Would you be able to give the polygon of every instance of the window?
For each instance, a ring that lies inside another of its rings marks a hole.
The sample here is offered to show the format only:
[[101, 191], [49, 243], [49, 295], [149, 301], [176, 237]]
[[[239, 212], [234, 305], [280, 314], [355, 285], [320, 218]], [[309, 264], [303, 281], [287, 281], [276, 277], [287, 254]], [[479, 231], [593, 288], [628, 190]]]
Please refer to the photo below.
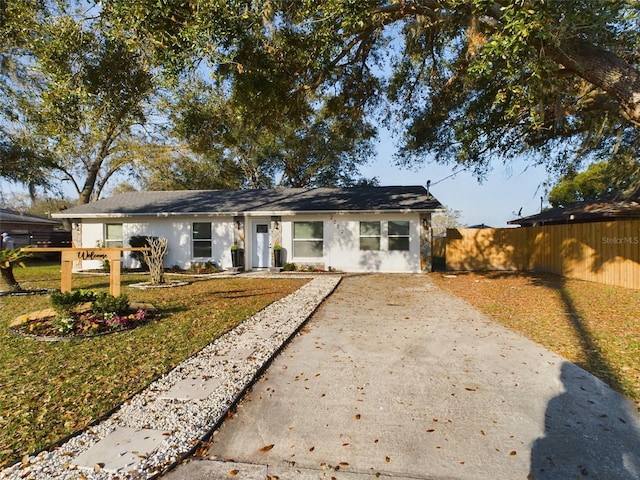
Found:
[[319, 221], [317, 222], [308, 221], [304, 222], [293, 222], [293, 256], [300, 258], [315, 258], [323, 256], [323, 222]]
[[380, 240], [381, 230], [379, 221], [360, 221], [360, 250], [380, 250]]
[[212, 254], [212, 232], [211, 223], [192, 223], [192, 232], [193, 246], [192, 250], [194, 258], [210, 258]]
[[409, 221], [388, 221], [388, 240], [389, 250], [404, 251], [409, 251], [409, 236], [410, 234]]
[[123, 248], [123, 224], [105, 224], [104, 241], [104, 246], [107, 248]]

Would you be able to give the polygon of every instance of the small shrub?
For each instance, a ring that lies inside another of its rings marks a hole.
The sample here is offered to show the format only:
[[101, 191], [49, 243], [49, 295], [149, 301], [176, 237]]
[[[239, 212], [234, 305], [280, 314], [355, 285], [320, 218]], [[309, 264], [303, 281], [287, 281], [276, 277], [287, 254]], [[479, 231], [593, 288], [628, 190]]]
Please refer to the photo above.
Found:
[[69, 317], [72, 310], [82, 304], [88, 302], [92, 302], [96, 300], [97, 296], [96, 292], [81, 289], [69, 292], [52, 292], [50, 296], [51, 305], [56, 312], [62, 317]]
[[283, 268], [282, 266], [283, 271], [296, 271], [297, 269], [297, 267], [295, 263], [284, 263]]
[[209, 260], [210, 261], [205, 262], [204, 267], [207, 271], [218, 271], [218, 267], [217, 266], [214, 262]]
[[117, 297], [106, 293], [102, 293], [97, 296], [93, 304], [93, 312], [112, 315], [126, 315], [129, 307], [129, 300], [126, 294], [122, 294]]
[[204, 263], [195, 262], [191, 263], [187, 271], [189, 273], [197, 274], [214, 273], [220, 271], [218, 267], [215, 262], [209, 260]]

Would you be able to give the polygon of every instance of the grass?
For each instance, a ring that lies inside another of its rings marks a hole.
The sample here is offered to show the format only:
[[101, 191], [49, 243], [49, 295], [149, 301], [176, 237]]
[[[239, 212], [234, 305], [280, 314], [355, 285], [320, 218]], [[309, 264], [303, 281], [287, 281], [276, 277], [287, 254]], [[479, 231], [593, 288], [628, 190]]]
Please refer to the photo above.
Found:
[[477, 272], [452, 275], [432, 274], [435, 283], [480, 309], [490, 317], [579, 365], [640, 405], [640, 291], [636, 290], [565, 278], [556, 275], [502, 272]]
[[[46, 447], [97, 419], [258, 310], [298, 288], [306, 280], [288, 279], [269, 280], [240, 278], [230, 279], [196, 280], [187, 287], [144, 291], [127, 289], [125, 285], [149, 279], [140, 275], [122, 275], [123, 289], [133, 301], [154, 303], [163, 313], [162, 319], [133, 330], [88, 340], [65, 342], [39, 342], [10, 335], [6, 326], [18, 315], [50, 306], [46, 295], [0, 298], [0, 448], [0, 465]], [[453, 279], [438, 273], [432, 275], [434, 282], [480, 309], [495, 320], [517, 331], [583, 367], [640, 405], [640, 291], [569, 279], [546, 274], [490, 272], [457, 274]], [[59, 288], [59, 264], [15, 268], [16, 278], [25, 289]], [[108, 277], [74, 275], [73, 287], [108, 290]]]
[[[176, 288], [142, 290], [128, 289], [125, 285], [147, 280], [149, 276], [126, 274], [122, 276], [123, 290], [132, 301], [153, 303], [162, 313], [161, 319], [132, 330], [90, 339], [61, 342], [42, 342], [10, 335], [7, 326], [16, 316], [49, 307], [48, 295], [1, 297], [0, 328], [0, 459], [0, 466], [47, 447], [98, 419], [159, 377], [224, 333], [264, 307], [298, 289], [306, 279], [272, 279], [242, 278], [193, 280], [190, 285]], [[59, 288], [60, 266], [54, 263], [14, 269], [17, 280], [24, 289]], [[73, 275], [73, 288], [108, 290], [108, 276]]]

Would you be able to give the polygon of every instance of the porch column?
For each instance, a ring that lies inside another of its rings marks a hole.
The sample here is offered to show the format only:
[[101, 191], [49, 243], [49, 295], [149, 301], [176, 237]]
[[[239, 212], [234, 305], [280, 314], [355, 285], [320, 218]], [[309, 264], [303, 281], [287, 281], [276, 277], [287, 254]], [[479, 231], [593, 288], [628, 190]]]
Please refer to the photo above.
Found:
[[274, 248], [272, 248], [276, 245], [280, 245], [282, 248], [282, 233], [281, 216], [272, 216], [270, 224], [271, 239], [271, 251], [270, 253], [271, 257], [271, 261], [270, 263], [272, 267], [276, 265], [275, 259]]
[[431, 218], [431, 214], [422, 214], [420, 217], [420, 256], [421, 272], [432, 272], [432, 237]]

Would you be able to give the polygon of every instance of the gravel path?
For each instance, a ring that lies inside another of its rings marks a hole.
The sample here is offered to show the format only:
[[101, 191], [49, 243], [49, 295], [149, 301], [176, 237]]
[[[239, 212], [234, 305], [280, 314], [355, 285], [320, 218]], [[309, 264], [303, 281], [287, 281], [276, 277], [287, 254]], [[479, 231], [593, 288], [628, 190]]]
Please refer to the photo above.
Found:
[[334, 275], [316, 276], [307, 284], [292, 294], [270, 305], [181, 364], [137, 395], [107, 419], [75, 436], [59, 447], [24, 459], [19, 463], [0, 471], [0, 479], [76, 479], [80, 478], [100, 480], [152, 478], [192, 451], [201, 439], [209, 434], [222, 420], [229, 410], [280, 350], [338, 284], [341, 278]]

